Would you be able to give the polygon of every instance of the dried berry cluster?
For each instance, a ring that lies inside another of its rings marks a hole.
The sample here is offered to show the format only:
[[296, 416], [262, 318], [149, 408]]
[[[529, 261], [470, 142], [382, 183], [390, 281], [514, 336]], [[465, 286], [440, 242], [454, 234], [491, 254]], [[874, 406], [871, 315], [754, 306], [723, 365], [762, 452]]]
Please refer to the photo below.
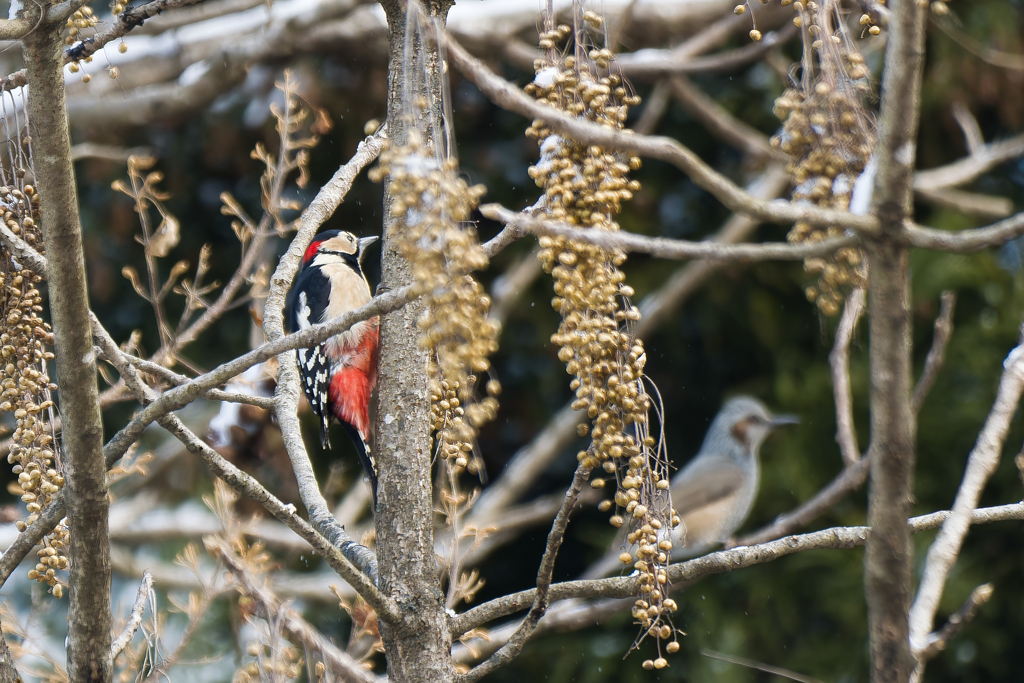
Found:
[[[66, 21], [66, 32], [64, 41], [66, 45], [70, 46], [81, 39], [79, 35], [82, 30], [95, 27], [98, 23], [98, 19], [95, 15], [91, 7], [85, 5], [73, 13]], [[123, 9], [123, 2], [120, 7]]]
[[[16, 424], [7, 461], [13, 466], [28, 514], [27, 520], [16, 522], [20, 532], [36, 521], [40, 512], [64, 485], [64, 479], [56, 462], [53, 423], [53, 403], [49, 393], [57, 388], [47, 377], [46, 362], [53, 359], [53, 354], [45, 349], [54, 343], [50, 326], [42, 318], [42, 298], [37, 286], [42, 280], [42, 276], [18, 264], [5, 249], [0, 249], [0, 354], [3, 366], [0, 376], [0, 411], [13, 412]], [[43, 253], [42, 234], [37, 223], [39, 217], [38, 196], [30, 184], [22, 190], [12, 187], [0, 187], [0, 208], [7, 228]], [[55, 574], [69, 565], [64, 552], [67, 546], [67, 528], [61, 523], [44, 541], [38, 553], [39, 562], [29, 573], [29, 578], [51, 585], [54, 596], [61, 597], [62, 589]]]
[[[640, 318], [639, 310], [628, 301], [633, 293], [620, 269], [626, 253], [563, 237], [541, 237], [539, 259], [554, 279], [553, 306], [563, 319], [552, 339], [569, 374], [575, 376], [569, 386], [577, 393], [572, 408], [586, 411], [592, 423], [578, 425], [579, 435], [591, 434], [591, 446], [577, 455], [581, 466], [590, 469], [602, 468], [617, 485], [613, 501], [603, 501], [599, 510], [617, 508], [610, 521], [613, 526], [630, 528], [629, 543], [637, 546], [635, 553], [624, 551], [620, 559], [640, 571], [641, 592], [632, 613], [643, 628], [641, 639], [651, 634], [659, 642], [675, 635], [669, 619], [677, 604], [666, 596], [666, 567], [670, 558], [669, 526], [679, 523], [669, 501], [668, 463], [647, 430], [650, 399], [644, 390], [643, 371], [646, 358], [642, 342], [632, 334], [631, 325]], [[640, 167], [639, 158], [625, 158], [602, 148], [555, 135], [543, 121], [536, 120], [526, 134], [538, 140], [541, 156], [529, 173], [545, 194], [539, 204], [548, 218], [586, 229], [619, 230], [615, 219], [622, 205], [640, 187], [627, 173]], [[639, 103], [618, 76], [607, 71], [612, 55], [609, 49], [579, 50], [584, 38], [580, 27], [550, 26], [540, 37], [548, 57], [535, 61], [536, 79], [525, 88], [527, 93], [575, 116], [618, 129], [623, 128], [629, 106]], [[570, 37], [577, 54], [562, 56], [554, 46]], [[601, 18], [589, 11], [581, 18], [593, 27], [600, 26]], [[603, 488], [605, 478], [592, 480], [594, 488]], [[658, 668], [668, 664], [659, 656]]]
[[[861, 101], [870, 88], [868, 71], [863, 57], [835, 19], [835, 9], [829, 2], [804, 4], [795, 2], [805, 25], [803, 75], [800, 87], [789, 88], [776, 100], [774, 112], [784, 122], [783, 133], [772, 138], [772, 145], [791, 156], [787, 169], [794, 183], [793, 200], [843, 210], [848, 210], [856, 181], [867, 165], [873, 143], [873, 124]], [[830, 256], [805, 259], [805, 270], [818, 276], [817, 282], [806, 289], [807, 298], [825, 315], [836, 315], [848, 291], [865, 283], [866, 267], [861, 251], [854, 247], [845, 247]], [[791, 243], [816, 242], [845, 234], [842, 226], [814, 226], [802, 221], [795, 224], [787, 237]]]
[[458, 468], [467, 467], [475, 474], [481, 463], [470, 461], [478, 427], [496, 417], [500, 385], [495, 379], [486, 383], [486, 397], [476, 399], [477, 377], [490, 369], [489, 356], [496, 351], [500, 325], [488, 315], [491, 300], [470, 273], [488, 266], [488, 260], [478, 242], [475, 227], [467, 221], [485, 190], [481, 185], [470, 187], [459, 175], [457, 162], [450, 158], [439, 158], [421, 133], [411, 129], [404, 145], [390, 146], [382, 153], [380, 165], [372, 174], [376, 181], [388, 176], [388, 190], [392, 198], [391, 213], [399, 225], [399, 249], [411, 265], [416, 294], [423, 294], [428, 306], [418, 322], [422, 343], [430, 350], [435, 369], [431, 386], [432, 429], [436, 432], [440, 455]]
[[306, 671], [301, 652], [279, 634], [274, 633], [274, 643], [264, 643], [256, 640], [248, 642], [245, 653], [254, 659], [235, 672], [231, 683], [254, 683], [258, 681], [277, 680], [296, 680]]

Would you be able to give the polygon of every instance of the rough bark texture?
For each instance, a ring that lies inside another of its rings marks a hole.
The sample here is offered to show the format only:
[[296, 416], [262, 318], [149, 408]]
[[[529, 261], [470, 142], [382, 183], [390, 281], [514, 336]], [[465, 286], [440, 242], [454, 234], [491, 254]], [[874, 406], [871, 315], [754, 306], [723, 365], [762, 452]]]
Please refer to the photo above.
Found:
[[[427, 354], [419, 343], [416, 322], [424, 307], [421, 302], [412, 302], [405, 307], [381, 317], [376, 426], [376, 462], [379, 480], [376, 514], [377, 556], [382, 591], [398, 603], [403, 618], [398, 624], [381, 624], [390, 681], [397, 683], [415, 682], [438, 683], [454, 680], [455, 674], [451, 658], [451, 641], [434, 554]], [[394, 145], [403, 140], [402, 102], [403, 56], [406, 22], [404, 4], [395, 0], [383, 2], [390, 28], [388, 130]], [[391, 198], [386, 196], [382, 252], [382, 286], [394, 290], [411, 282], [409, 264], [399, 255], [395, 242], [397, 225], [388, 218]], [[436, 106], [441, 107], [439, 80], [433, 82]], [[446, 15], [447, 7], [431, 7], [431, 14]], [[439, 76], [435, 61], [433, 75]]]
[[0, 632], [0, 683], [16, 683], [22, 680], [16, 669], [13, 658], [4, 638]]
[[872, 531], [865, 551], [865, 589], [868, 607], [872, 682], [901, 683], [908, 680], [914, 661], [910, 650], [908, 614], [911, 600], [912, 550], [906, 521], [912, 504], [916, 422], [911, 405], [911, 321], [909, 305], [908, 251], [899, 240], [905, 218], [910, 212], [924, 43], [924, 11], [915, 2], [904, 0], [896, 5], [890, 22], [880, 119], [878, 168], [874, 189], [874, 208], [880, 224], [880, 237], [868, 241], [869, 281], [872, 460], [868, 518]]
[[108, 500], [95, 354], [93, 350], [83, 246], [66, 113], [62, 45], [57, 26], [40, 25], [23, 40], [30, 87], [28, 99], [36, 181], [41, 198], [41, 222], [48, 250], [48, 288], [55, 339], [55, 350], [61, 412], [67, 510], [70, 532], [70, 585], [69, 632], [67, 643], [68, 673], [71, 681], [109, 681], [112, 671], [111, 659], [110, 568], [108, 528]]

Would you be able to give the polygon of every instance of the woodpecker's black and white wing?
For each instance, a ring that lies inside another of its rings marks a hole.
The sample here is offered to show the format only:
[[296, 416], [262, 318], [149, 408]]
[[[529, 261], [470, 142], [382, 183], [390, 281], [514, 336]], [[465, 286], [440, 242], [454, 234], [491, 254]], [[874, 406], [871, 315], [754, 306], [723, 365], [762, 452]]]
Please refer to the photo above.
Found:
[[[300, 272], [287, 300], [285, 315], [290, 333], [303, 330], [321, 322], [328, 302], [330, 284], [319, 268], [305, 268]], [[325, 343], [321, 343], [312, 348], [297, 348], [297, 356], [302, 388], [314, 412], [320, 419], [322, 446], [329, 449], [329, 426], [332, 415], [328, 402], [328, 391], [330, 380], [330, 363], [327, 356]]]

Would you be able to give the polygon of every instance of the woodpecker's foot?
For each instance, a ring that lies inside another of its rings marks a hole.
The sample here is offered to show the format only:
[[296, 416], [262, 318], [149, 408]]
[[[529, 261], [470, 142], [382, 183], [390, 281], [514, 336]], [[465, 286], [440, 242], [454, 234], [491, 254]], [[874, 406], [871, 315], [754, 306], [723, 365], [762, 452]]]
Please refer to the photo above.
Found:
[[380, 282], [375, 289], [375, 295], [380, 295], [385, 293], [391, 290], [391, 288], [387, 286]]

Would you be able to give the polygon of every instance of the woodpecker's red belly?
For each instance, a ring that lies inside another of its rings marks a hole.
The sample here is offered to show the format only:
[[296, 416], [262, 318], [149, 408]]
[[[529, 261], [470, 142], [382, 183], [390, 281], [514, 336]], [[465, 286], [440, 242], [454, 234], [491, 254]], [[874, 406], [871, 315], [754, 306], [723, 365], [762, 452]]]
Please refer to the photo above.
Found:
[[371, 392], [376, 382], [378, 352], [378, 328], [376, 318], [362, 329], [357, 341], [349, 338], [328, 351], [333, 370], [328, 392], [329, 404], [335, 417], [348, 423], [355, 427], [365, 441], [369, 433], [369, 405]]

